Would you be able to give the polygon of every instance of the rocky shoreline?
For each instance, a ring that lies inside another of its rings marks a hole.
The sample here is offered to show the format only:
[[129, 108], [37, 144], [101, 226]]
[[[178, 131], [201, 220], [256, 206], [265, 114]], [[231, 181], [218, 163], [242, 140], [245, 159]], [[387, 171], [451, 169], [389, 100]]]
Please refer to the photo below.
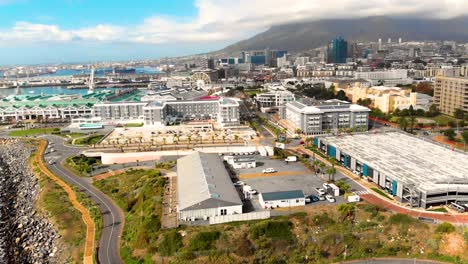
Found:
[[0, 263], [58, 263], [59, 247], [59, 235], [52, 225], [45, 217], [36, 212], [35, 205], [40, 189], [37, 178], [34, 175], [28, 165], [28, 161], [33, 149], [24, 145], [23, 143], [11, 139], [5, 140], [0, 139]]

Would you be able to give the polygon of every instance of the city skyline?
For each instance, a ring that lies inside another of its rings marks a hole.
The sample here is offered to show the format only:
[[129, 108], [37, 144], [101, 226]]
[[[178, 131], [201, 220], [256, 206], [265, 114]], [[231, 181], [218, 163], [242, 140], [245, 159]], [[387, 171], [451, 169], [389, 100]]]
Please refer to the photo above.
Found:
[[246, 2], [247, 1], [187, 0], [174, 2], [150, 1], [143, 1], [136, 5], [130, 2], [118, 1], [101, 1], [92, 3], [87, 0], [72, 1], [56, 0], [45, 3], [31, 0], [0, 0], [0, 65], [79, 62], [106, 60], [138, 60], [203, 53], [223, 48], [227, 45], [255, 35], [275, 25], [331, 18], [358, 18], [372, 16], [424, 17], [429, 10], [432, 18], [450, 18], [467, 15], [468, 3], [460, 0], [446, 1], [426, 1], [422, 4], [417, 1], [368, 1], [364, 4], [358, 1], [338, 1], [324, 5], [320, 2], [296, 1], [292, 4], [282, 0], [270, 1], [259, 0]]

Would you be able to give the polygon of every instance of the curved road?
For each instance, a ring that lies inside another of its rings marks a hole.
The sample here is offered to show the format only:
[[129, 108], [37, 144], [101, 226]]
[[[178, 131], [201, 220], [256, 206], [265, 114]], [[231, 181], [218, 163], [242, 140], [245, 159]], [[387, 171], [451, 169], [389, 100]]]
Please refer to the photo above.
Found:
[[[99, 206], [103, 220], [103, 226], [99, 243], [98, 256], [99, 263], [104, 264], [114, 264], [123, 263], [120, 257], [120, 251], [119, 242], [123, 227], [124, 221], [124, 217], [120, 209], [109, 197], [93, 186], [90, 178], [83, 178], [75, 175], [63, 167], [61, 164], [67, 157], [79, 154], [83, 148], [78, 148], [64, 145], [63, 139], [53, 136], [44, 136], [50, 143], [54, 143], [53, 148], [57, 151], [44, 156], [48, 167], [52, 172], [63, 179], [69, 184], [76, 187], [90, 198], [95, 204]], [[47, 163], [52, 159], [57, 162], [51, 165]]]

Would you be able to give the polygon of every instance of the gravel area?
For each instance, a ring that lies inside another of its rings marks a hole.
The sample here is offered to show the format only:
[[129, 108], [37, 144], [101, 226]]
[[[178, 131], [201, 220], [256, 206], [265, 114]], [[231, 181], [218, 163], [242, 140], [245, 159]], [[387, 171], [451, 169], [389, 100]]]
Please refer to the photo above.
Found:
[[22, 143], [11, 139], [0, 139], [0, 263], [59, 263], [59, 235], [52, 225], [46, 218], [36, 212], [35, 205], [40, 189], [37, 178], [33, 174], [28, 164], [29, 158], [33, 150]]

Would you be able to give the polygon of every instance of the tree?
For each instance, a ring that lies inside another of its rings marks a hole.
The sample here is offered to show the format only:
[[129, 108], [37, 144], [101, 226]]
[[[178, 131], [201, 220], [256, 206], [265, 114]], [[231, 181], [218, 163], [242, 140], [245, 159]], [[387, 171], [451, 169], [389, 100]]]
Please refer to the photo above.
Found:
[[320, 163], [319, 165], [320, 171], [323, 177], [324, 171], [324, 170], [326, 166], [324, 163]]
[[402, 130], [406, 131], [409, 124], [409, 123], [407, 118], [403, 116], [403, 118], [402, 116], [399, 120], [398, 126], [399, 124], [400, 129], [404, 129]]
[[449, 123], [447, 123], [449, 127], [454, 128], [457, 126], [455, 121], [451, 120], [449, 121], [447, 122]]
[[343, 220], [345, 219], [349, 219], [351, 222], [354, 218], [355, 212], [355, 205], [351, 203], [346, 203], [344, 204], [340, 204], [337, 209], [341, 214], [343, 216]]
[[329, 181], [333, 180], [331, 179], [334, 178], [334, 174], [336, 173], [336, 169], [334, 167], [330, 167], [326, 169], [326, 172], [328, 175], [329, 176], [328, 181]]
[[468, 130], [464, 131], [463, 131], [461, 135], [463, 140], [464, 145], [464, 149], [466, 150], [466, 146], [468, 143]]
[[320, 161], [316, 160], [313, 161], [313, 166], [315, 174], [317, 175], [317, 168], [320, 164]]
[[336, 99], [340, 100], [349, 101], [348, 96], [347, 98], [346, 94], [343, 90], [339, 90], [341, 91], [338, 91], [336, 95]]
[[430, 109], [426, 112], [426, 116], [429, 117], [434, 117], [440, 114], [440, 112], [436, 105], [434, 104], [433, 104], [428, 108]]
[[409, 117], [410, 117], [409, 121], [410, 125], [410, 132], [413, 133], [413, 131], [415, 123], [415, 116], [414, 109], [412, 105], [410, 105], [409, 110]]
[[445, 131], [444, 132], [444, 136], [445, 136], [449, 139], [453, 141], [456, 135], [455, 131], [453, 129], [449, 129]]
[[345, 193], [347, 193], [349, 191], [350, 187], [351, 186], [342, 180], [341, 180], [337, 182], [336, 185], [339, 189]]
[[465, 113], [464, 113], [463, 109], [458, 108], [456, 109], [455, 109], [454, 113], [454, 117], [458, 119], [464, 119], [464, 117]]

